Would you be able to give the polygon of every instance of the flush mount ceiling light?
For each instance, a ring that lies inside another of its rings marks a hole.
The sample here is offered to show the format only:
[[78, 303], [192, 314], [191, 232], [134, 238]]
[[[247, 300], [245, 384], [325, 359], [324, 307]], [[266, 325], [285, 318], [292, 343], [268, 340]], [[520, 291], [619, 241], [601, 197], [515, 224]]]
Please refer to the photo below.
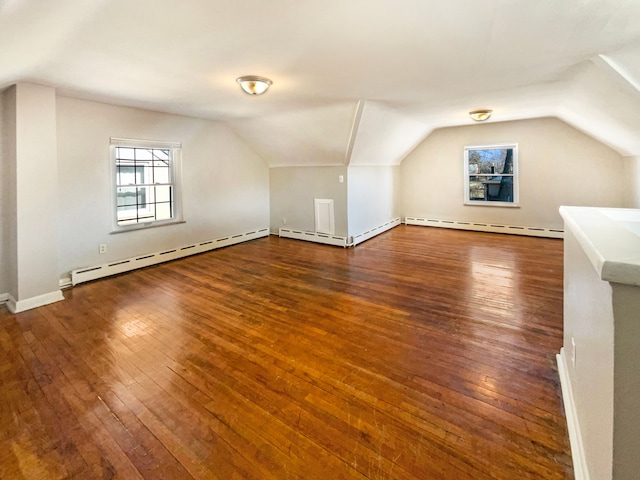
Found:
[[491, 115], [492, 114], [492, 110], [488, 109], [478, 109], [480, 110], [476, 110], [469, 112], [469, 114], [473, 120], [478, 121], [484, 121], [488, 119]]
[[246, 76], [242, 76], [236, 79], [236, 80], [244, 91], [248, 94], [253, 95], [260, 95], [266, 92], [267, 89], [271, 86], [272, 82], [270, 79], [264, 77], [252, 75], [248, 75]]

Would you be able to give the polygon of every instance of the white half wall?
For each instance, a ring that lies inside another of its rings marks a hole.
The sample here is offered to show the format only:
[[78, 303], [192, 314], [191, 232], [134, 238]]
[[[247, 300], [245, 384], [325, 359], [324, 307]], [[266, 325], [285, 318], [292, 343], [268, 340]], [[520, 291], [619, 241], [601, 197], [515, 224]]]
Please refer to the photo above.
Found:
[[334, 203], [334, 209], [335, 235], [344, 237], [348, 236], [347, 189], [348, 176], [347, 167], [337, 166], [333, 167], [291, 167], [271, 168], [269, 172], [270, 188], [271, 232], [277, 234], [280, 228], [284, 227], [309, 232], [315, 232], [315, 221], [314, 198], [332, 199]]
[[398, 196], [400, 189], [400, 166], [348, 166], [348, 204], [349, 236], [353, 236], [379, 226], [400, 215]]
[[[59, 275], [67, 278], [70, 271], [85, 267], [246, 231], [267, 227], [269, 223], [269, 171], [266, 163], [229, 128], [217, 122], [62, 97], [58, 97], [59, 211], [60, 260]], [[182, 143], [182, 203], [185, 223], [110, 235], [112, 216], [109, 141], [110, 137], [177, 142]], [[107, 254], [99, 254], [99, 244], [107, 244]]]
[[[401, 163], [401, 208], [403, 216], [422, 216], [450, 220], [494, 223], [556, 229], [563, 229], [563, 223], [558, 211], [561, 205], [616, 207], [626, 206], [629, 186], [625, 176], [625, 160], [617, 152], [554, 117], [529, 120], [482, 124], [440, 129], [435, 131]], [[504, 143], [519, 143], [519, 156], [520, 208], [509, 208], [464, 205], [463, 150], [465, 146]]]
[[579, 426], [585, 459], [576, 458], [576, 462], [585, 463], [590, 479], [612, 479], [613, 448], [614, 370], [614, 319], [611, 301], [612, 290], [609, 283], [602, 281], [571, 230], [566, 228], [564, 240], [565, 271], [564, 280], [564, 334], [563, 351], [567, 375], [573, 395], [575, 413], [573, 413]]

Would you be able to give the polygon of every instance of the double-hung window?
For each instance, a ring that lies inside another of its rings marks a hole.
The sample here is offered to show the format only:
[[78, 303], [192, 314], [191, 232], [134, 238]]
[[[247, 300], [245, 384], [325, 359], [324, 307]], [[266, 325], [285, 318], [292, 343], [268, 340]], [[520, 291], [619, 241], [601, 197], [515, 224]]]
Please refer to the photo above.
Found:
[[516, 143], [510, 144], [465, 147], [464, 154], [465, 198], [465, 205], [518, 206], [518, 147]]
[[180, 198], [180, 161], [181, 145], [176, 143], [111, 138], [111, 147], [112, 171], [114, 198], [114, 232], [180, 222], [182, 221]]

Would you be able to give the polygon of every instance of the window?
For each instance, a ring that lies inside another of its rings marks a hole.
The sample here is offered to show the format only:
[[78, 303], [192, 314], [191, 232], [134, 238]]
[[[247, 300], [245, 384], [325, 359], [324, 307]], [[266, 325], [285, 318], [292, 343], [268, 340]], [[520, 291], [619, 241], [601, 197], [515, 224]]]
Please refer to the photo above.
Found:
[[122, 231], [182, 221], [179, 193], [180, 159], [181, 144], [111, 138], [111, 145], [114, 187], [114, 231]]
[[518, 206], [518, 159], [517, 144], [504, 144], [502, 145], [476, 146], [465, 147], [464, 154], [465, 190], [465, 205]]

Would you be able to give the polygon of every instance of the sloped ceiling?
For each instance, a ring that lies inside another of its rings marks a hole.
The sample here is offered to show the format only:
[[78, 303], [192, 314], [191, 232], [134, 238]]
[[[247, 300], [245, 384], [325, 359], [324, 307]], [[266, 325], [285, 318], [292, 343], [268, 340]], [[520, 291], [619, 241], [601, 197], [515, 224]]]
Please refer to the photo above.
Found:
[[[252, 0], [59, 0], [53, 3], [34, 0], [0, 0], [0, 89], [24, 81], [53, 86], [62, 95], [218, 120], [227, 123], [273, 166], [304, 165], [396, 165], [435, 128], [472, 123], [466, 112], [479, 107], [493, 108], [492, 122], [554, 115], [600, 140], [625, 155], [640, 155], [640, 2], [636, 0], [402, 0], [275, 0], [271, 2]], [[263, 96], [251, 97], [242, 93], [234, 79], [244, 74], [265, 75], [274, 81], [272, 88]]]

